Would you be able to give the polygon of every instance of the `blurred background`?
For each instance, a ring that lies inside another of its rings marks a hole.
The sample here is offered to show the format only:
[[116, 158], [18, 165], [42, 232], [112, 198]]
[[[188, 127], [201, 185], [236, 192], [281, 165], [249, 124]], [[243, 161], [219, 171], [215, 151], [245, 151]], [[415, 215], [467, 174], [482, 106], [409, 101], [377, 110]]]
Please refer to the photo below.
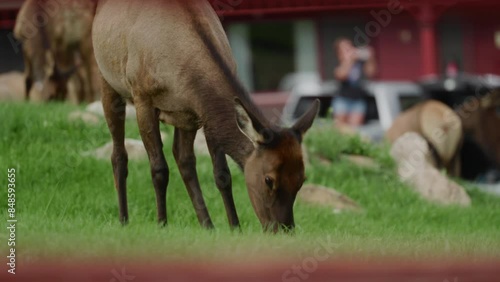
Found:
[[[352, 213], [328, 204], [321, 210], [298, 204], [301, 228], [296, 236], [260, 239], [261, 231], [248, 202], [242, 175], [235, 174], [235, 192], [246, 230], [253, 232], [248, 240], [253, 256], [265, 250], [279, 256], [282, 249], [295, 249], [303, 244], [309, 249], [328, 234], [345, 245], [342, 255], [377, 241], [375, 254], [384, 253], [387, 246], [396, 249], [408, 245], [427, 257], [427, 250], [448, 254], [450, 247], [463, 253], [466, 261], [471, 254], [487, 253], [498, 259], [500, 173], [500, 17], [500, 0], [350, 0], [209, 0], [224, 25], [238, 68], [238, 76], [256, 103], [272, 121], [287, 124], [298, 118], [316, 98], [321, 100], [320, 117], [304, 142], [304, 152], [309, 154], [306, 167], [310, 175], [309, 192], [331, 192], [333, 186], [344, 194], [318, 194], [312, 204], [322, 206], [325, 198], [344, 199], [347, 194], [366, 207], [362, 213]], [[172, 210], [174, 222], [165, 233], [159, 233], [155, 222], [151, 189], [131, 189], [136, 219], [147, 215], [145, 232], [137, 222], [129, 228], [141, 228], [141, 233], [126, 233], [118, 226], [109, 158], [111, 145], [100, 100], [98, 72], [90, 42], [90, 29], [96, 1], [65, 0], [0, 0], [0, 103], [2, 119], [0, 126], [4, 142], [0, 144], [0, 162], [10, 163], [32, 173], [19, 178], [20, 186], [42, 188], [20, 190], [25, 207], [26, 227], [44, 232], [24, 232], [26, 245], [32, 248], [46, 245], [45, 239], [57, 234], [65, 245], [54, 241], [49, 248], [85, 249], [72, 241], [74, 235], [91, 247], [87, 252], [108, 255], [106, 248], [96, 252], [96, 238], [119, 250], [111, 253], [119, 256], [127, 251], [122, 242], [139, 249], [143, 248], [138, 234], [148, 235], [144, 250], [163, 256], [165, 249], [189, 249], [193, 254], [208, 246], [208, 258], [227, 245], [227, 253], [244, 258], [250, 251], [233, 252], [240, 247], [242, 234], [225, 233], [200, 236], [191, 205], [183, 189], [171, 190], [178, 201]], [[368, 49], [376, 68], [372, 75], [364, 78], [359, 86], [365, 93], [362, 123], [344, 132], [335, 126], [335, 101], [341, 101], [345, 83], [335, 72], [341, 64], [337, 48], [338, 39], [348, 40], [359, 54]], [[134, 122], [126, 123], [141, 156], [141, 165], [132, 169], [132, 187], [150, 186], [147, 157]], [[204, 193], [219, 225], [226, 224], [217, 189], [210, 186]], [[199, 153], [201, 182], [208, 186], [213, 184], [210, 158]], [[413, 151], [423, 151], [426, 164], [414, 163]], [[402, 168], [408, 161], [417, 171], [407, 178]], [[129, 104], [127, 118], [134, 120], [134, 107]], [[172, 172], [174, 185], [182, 186], [178, 175]], [[485, 280], [463, 279], [459, 281], [491, 281], [496, 275]], [[96, 209], [85, 217], [81, 210]], [[101, 224], [110, 228], [101, 235]], [[39, 103], [8, 103], [27, 100]], [[50, 10], [51, 1], [60, 9]], [[163, 128], [167, 137], [173, 130]], [[424, 142], [424, 151], [415, 140]], [[498, 263], [491, 268], [498, 273]], [[449, 281], [444, 276], [438, 281]]]
[[[497, 13], [500, 3], [494, 0], [462, 1], [441, 0], [431, 1], [366, 1], [362, 0], [348, 1], [331, 0], [285, 1], [281, 0], [251, 1], [211, 1], [221, 16], [234, 50], [242, 80], [250, 91], [257, 93], [274, 93], [280, 91], [280, 83], [287, 74], [309, 72], [318, 74], [323, 81], [333, 79], [332, 72], [336, 62], [332, 46], [337, 37], [346, 37], [357, 40], [359, 44], [368, 44], [374, 48], [378, 63], [377, 81], [406, 80], [415, 81], [427, 76], [444, 74], [450, 63], [456, 64], [459, 71], [478, 75], [489, 74], [500, 74], [500, 20]], [[13, 30], [17, 14], [24, 0], [5, 0], [0, 2], [0, 34], [4, 39]], [[0, 45], [1, 62], [0, 72], [24, 69], [22, 55], [16, 52], [8, 40], [1, 40]]]

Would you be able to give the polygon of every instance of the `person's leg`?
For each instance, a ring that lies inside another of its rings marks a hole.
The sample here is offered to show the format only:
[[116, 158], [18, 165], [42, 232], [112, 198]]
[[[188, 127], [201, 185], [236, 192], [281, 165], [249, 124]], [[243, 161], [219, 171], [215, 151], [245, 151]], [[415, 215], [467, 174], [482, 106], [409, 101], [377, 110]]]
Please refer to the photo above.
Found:
[[351, 99], [346, 97], [336, 97], [333, 104], [334, 116], [335, 124], [334, 122], [334, 127], [342, 134], [351, 135], [356, 133], [349, 124], [349, 114], [351, 110]]
[[348, 119], [348, 124], [354, 127], [358, 127], [364, 124], [365, 118], [366, 116], [367, 104], [365, 100], [361, 98], [362, 99], [352, 99], [350, 105], [350, 109]]
[[348, 109], [347, 100], [345, 97], [337, 96], [333, 99], [332, 103], [333, 113], [334, 120], [337, 125], [340, 125], [347, 124], [348, 120]]

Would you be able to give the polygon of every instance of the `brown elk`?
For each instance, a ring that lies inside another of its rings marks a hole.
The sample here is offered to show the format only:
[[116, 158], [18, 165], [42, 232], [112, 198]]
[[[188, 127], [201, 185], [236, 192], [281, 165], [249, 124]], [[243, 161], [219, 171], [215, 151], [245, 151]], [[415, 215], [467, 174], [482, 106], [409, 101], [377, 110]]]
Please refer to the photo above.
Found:
[[25, 61], [25, 85], [26, 97], [44, 101], [51, 100], [65, 100], [68, 92], [68, 80], [74, 76], [78, 102], [90, 102], [94, 100], [96, 90], [95, 63], [91, 42], [91, 30], [95, 8], [95, 3], [91, 0], [82, 1], [78, 0], [26, 0], [17, 17], [14, 33], [16, 39], [22, 43], [22, 50]]
[[[500, 123], [500, 88], [489, 91], [485, 96], [478, 99], [474, 98], [468, 100], [458, 107], [457, 113], [460, 117], [462, 121], [465, 135], [473, 141], [479, 147], [489, 163], [498, 170], [500, 170], [500, 134], [498, 130]], [[475, 156], [475, 160], [479, 158], [479, 156]]]
[[391, 144], [396, 141], [399, 137], [408, 132], [414, 132], [420, 134], [428, 143], [434, 156], [434, 165], [439, 168], [445, 168], [451, 176], [460, 176], [460, 152], [463, 136], [462, 124], [459, 116], [450, 108], [441, 102], [433, 100], [430, 100], [425, 102], [418, 104], [404, 112], [396, 119], [391, 127], [386, 133], [386, 137]]
[[239, 228], [239, 221], [233, 198], [231, 177], [226, 159], [226, 154], [236, 161], [244, 173], [248, 191], [253, 207], [264, 229], [275, 231], [294, 227], [293, 206], [296, 195], [305, 180], [304, 167], [300, 143], [306, 131], [310, 128], [318, 111], [319, 101], [315, 101], [312, 107], [290, 128], [282, 128], [270, 123], [261, 113], [236, 78], [236, 68], [226, 36], [218, 18], [208, 1], [162, 0], [135, 1], [131, 0], [109, 0], [99, 2], [93, 28], [93, 40], [97, 62], [103, 78], [102, 89], [102, 101], [114, 146], [112, 157], [115, 185], [118, 193], [120, 217], [123, 224], [128, 220], [126, 189], [127, 165], [127, 153], [124, 146], [124, 122], [126, 99], [132, 99], [137, 109], [137, 118], [141, 136], [149, 156], [152, 178], [156, 194], [158, 222], [164, 225], [167, 221], [166, 206], [166, 189], [169, 178], [169, 171], [162, 149], [159, 127], [160, 120], [175, 127], [173, 154], [201, 225], [208, 228], [213, 226], [203, 198], [196, 171], [193, 144], [197, 130], [203, 128], [212, 160], [216, 185], [221, 192], [230, 226]]

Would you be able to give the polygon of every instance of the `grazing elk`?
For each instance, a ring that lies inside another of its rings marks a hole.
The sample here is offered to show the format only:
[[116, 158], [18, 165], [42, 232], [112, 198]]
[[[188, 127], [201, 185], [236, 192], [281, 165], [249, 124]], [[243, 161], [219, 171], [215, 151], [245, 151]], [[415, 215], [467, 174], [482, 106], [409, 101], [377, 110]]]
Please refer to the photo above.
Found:
[[420, 134], [428, 143], [434, 157], [434, 165], [438, 168], [445, 168], [449, 174], [456, 177], [460, 176], [460, 153], [463, 136], [462, 124], [459, 116], [450, 108], [441, 102], [433, 100], [420, 103], [404, 112], [396, 119], [391, 127], [386, 133], [386, 137], [390, 143], [395, 142], [399, 137], [408, 132], [414, 132]]
[[202, 195], [196, 171], [193, 144], [197, 130], [203, 128], [212, 160], [216, 185], [221, 193], [230, 225], [234, 227], [240, 227], [232, 193], [231, 177], [226, 160], [226, 154], [236, 161], [244, 173], [251, 203], [264, 229], [276, 232], [282, 227], [289, 229], [294, 227], [293, 206], [296, 195], [305, 180], [304, 167], [300, 143], [306, 131], [310, 128], [319, 108], [319, 100], [290, 128], [281, 128], [267, 121], [236, 78], [236, 68], [226, 36], [218, 18], [208, 1], [162, 0], [109, 0], [99, 2], [93, 28], [93, 40], [97, 62], [103, 78], [102, 89], [102, 101], [114, 146], [112, 157], [115, 184], [118, 194], [121, 223], [128, 221], [126, 189], [127, 165], [127, 153], [124, 146], [124, 128], [126, 99], [132, 99], [135, 105], [140, 133], [149, 157], [152, 178], [156, 194], [158, 222], [164, 225], [167, 221], [166, 206], [166, 190], [169, 178], [169, 170], [162, 149], [159, 127], [160, 120], [175, 127], [173, 154], [201, 225], [208, 228], [213, 226]]
[[95, 75], [96, 70], [95, 61], [91, 44], [91, 29], [96, 6], [93, 0], [26, 0], [23, 5], [17, 17], [14, 34], [17, 40], [22, 43], [22, 50], [25, 61], [25, 83], [26, 99], [32, 98], [43, 101], [52, 100], [66, 100], [68, 92], [68, 82], [71, 78], [76, 88], [77, 102], [92, 102], [97, 89]]

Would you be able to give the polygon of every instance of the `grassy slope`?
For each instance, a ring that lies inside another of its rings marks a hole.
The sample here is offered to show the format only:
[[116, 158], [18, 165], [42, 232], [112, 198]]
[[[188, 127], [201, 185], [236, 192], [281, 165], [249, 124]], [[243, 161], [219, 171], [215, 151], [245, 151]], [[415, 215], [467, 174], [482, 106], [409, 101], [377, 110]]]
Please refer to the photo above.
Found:
[[[366, 211], [362, 214], [347, 214], [333, 215], [330, 210], [297, 203], [295, 209], [297, 228], [295, 236], [263, 234], [249, 202], [241, 172], [232, 164], [235, 200], [242, 225], [242, 232], [230, 232], [221, 199], [212, 179], [210, 160], [205, 156], [198, 157], [198, 170], [204, 193], [216, 230], [207, 232], [199, 227], [192, 207], [170, 151], [172, 137], [165, 145], [165, 151], [171, 171], [168, 199], [169, 227], [160, 229], [156, 226], [154, 196], [147, 161], [130, 162], [128, 183], [130, 224], [124, 228], [119, 225], [117, 217], [117, 204], [109, 161], [100, 161], [80, 156], [81, 152], [100, 146], [109, 140], [109, 134], [103, 121], [99, 126], [88, 126], [82, 123], [69, 123], [65, 117], [76, 107], [56, 105], [0, 104], [0, 163], [2, 187], [6, 187], [7, 168], [13, 167], [17, 169], [18, 252], [21, 257], [34, 258], [44, 255], [64, 254], [91, 258], [98, 256], [167, 256], [171, 258], [209, 256], [216, 252], [219, 257], [234, 256], [245, 258], [266, 255], [275, 257], [287, 254], [300, 257], [325, 244], [333, 247], [333, 256], [345, 256], [400, 255], [420, 258], [431, 255], [496, 256], [500, 255], [500, 200], [468, 187], [473, 203], [472, 208], [440, 207], [424, 202], [398, 181], [386, 149], [364, 144], [357, 139], [339, 136], [327, 130], [314, 130], [306, 139], [310, 152], [320, 153], [336, 160], [332, 166], [321, 165], [314, 157], [307, 173], [309, 182], [333, 187], [346, 194], [362, 205]], [[376, 158], [383, 166], [378, 170], [362, 169], [339, 159], [340, 152], [362, 153]], [[0, 190], [0, 214], [6, 219], [6, 188]], [[127, 122], [127, 137], [138, 138], [138, 131], [134, 123]], [[6, 236], [4, 230], [0, 234], [0, 251], [6, 249]], [[165, 125], [163, 131], [172, 132]]]

